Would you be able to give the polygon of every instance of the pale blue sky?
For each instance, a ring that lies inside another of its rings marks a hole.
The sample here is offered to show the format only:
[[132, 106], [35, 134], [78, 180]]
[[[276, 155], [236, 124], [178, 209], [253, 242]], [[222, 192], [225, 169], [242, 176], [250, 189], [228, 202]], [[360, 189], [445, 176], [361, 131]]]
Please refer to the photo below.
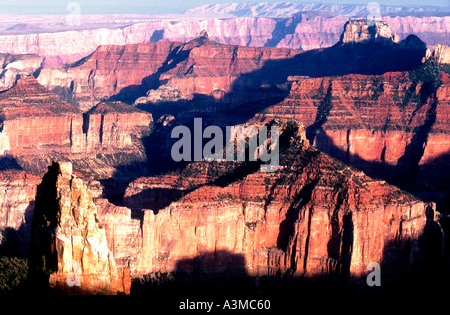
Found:
[[[243, 2], [284, 2], [281, 0], [264, 0], [260, 1], [242, 0], [74, 0], [79, 3], [82, 9], [82, 13], [130, 13], [152, 14], [167, 13], [181, 13], [187, 9], [210, 3]], [[66, 13], [66, 5], [73, 0], [0, 0], [0, 13], [30, 14], [53, 13]], [[402, 5], [424, 5], [441, 6], [446, 7], [450, 6], [450, 0], [378, 0], [379, 4]], [[336, 3], [351, 3], [366, 4], [374, 0], [317, 0], [319, 1], [309, 0], [305, 1], [299, 0], [290, 0], [290, 2], [313, 2]]]

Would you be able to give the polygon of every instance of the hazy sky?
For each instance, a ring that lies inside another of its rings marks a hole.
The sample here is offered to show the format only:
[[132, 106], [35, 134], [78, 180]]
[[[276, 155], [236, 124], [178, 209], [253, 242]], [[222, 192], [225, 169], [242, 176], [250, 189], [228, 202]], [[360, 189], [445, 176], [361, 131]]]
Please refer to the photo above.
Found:
[[[187, 9], [206, 4], [215, 3], [237, 2], [241, 3], [246, 2], [284, 2], [281, 0], [264, 0], [260, 1], [244, 0], [77, 0], [81, 8], [81, 13], [140, 13], [144, 14], [173, 13], [181, 13]], [[35, 13], [58, 13], [62, 14], [66, 13], [66, 5], [73, 0], [0, 0], [0, 13], [30, 14]], [[408, 5], [421, 5], [450, 6], [450, 0], [377, 0], [381, 4]], [[289, 2], [315, 2], [338, 3], [354, 3], [365, 4], [374, 0], [309, 0], [305, 1], [299, 0], [292, 0]]]

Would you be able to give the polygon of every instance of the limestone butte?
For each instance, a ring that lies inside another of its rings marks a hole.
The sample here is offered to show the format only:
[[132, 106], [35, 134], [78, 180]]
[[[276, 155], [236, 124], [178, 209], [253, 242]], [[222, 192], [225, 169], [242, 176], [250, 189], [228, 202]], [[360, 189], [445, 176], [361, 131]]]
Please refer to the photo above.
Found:
[[341, 35], [341, 39], [342, 43], [356, 43], [370, 41], [389, 41], [399, 43], [399, 37], [391, 32], [390, 28], [385, 21], [380, 21], [371, 25], [367, 23], [367, 19], [363, 20], [352, 20], [345, 23], [343, 32]]
[[30, 251], [30, 278], [39, 286], [48, 287], [56, 293], [115, 294], [119, 292], [129, 293], [130, 285], [130, 278], [126, 276], [127, 272], [116, 267], [113, 255], [107, 245], [105, 229], [100, 225], [95, 205], [92, 200], [92, 194], [86, 187], [81, 180], [72, 174], [72, 164], [68, 162], [53, 162], [37, 189], [35, 205], [31, 230]]

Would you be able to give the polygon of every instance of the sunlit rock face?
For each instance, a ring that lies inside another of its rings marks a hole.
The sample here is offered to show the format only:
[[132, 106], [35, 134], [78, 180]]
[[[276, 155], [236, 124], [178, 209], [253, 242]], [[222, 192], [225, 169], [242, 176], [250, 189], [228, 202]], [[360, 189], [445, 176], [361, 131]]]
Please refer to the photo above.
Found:
[[421, 258], [419, 239], [427, 223], [426, 210], [434, 214], [435, 204], [422, 202], [383, 181], [371, 179], [361, 172], [346, 166], [309, 146], [304, 129], [299, 129], [285, 158], [291, 161], [274, 173], [265, 173], [254, 170], [242, 175], [236, 172], [236, 164], [228, 162], [210, 164], [206, 161], [195, 163], [179, 173], [150, 177], [142, 177], [131, 182], [125, 193], [124, 204], [130, 209], [110, 205], [107, 201], [99, 201], [100, 220], [105, 227], [110, 248], [116, 257], [122, 257], [121, 264], [131, 267], [134, 276], [151, 272], [198, 272], [211, 273], [229, 270], [244, 270], [251, 275], [273, 275], [279, 273], [293, 272], [298, 275], [314, 276], [336, 274], [360, 276], [366, 272], [367, 263], [376, 262], [387, 266], [395, 262], [398, 257], [407, 257], [404, 268], [410, 268], [413, 262]]
[[100, 225], [95, 205], [92, 200], [92, 194], [86, 187], [81, 180], [72, 174], [72, 164], [68, 162], [54, 162], [38, 187], [31, 231], [30, 250], [30, 274], [35, 282], [48, 280], [47, 286], [56, 292], [67, 293], [114, 294], [120, 292], [129, 293], [129, 279], [122, 270], [117, 269], [113, 255], [108, 248], [104, 228]]

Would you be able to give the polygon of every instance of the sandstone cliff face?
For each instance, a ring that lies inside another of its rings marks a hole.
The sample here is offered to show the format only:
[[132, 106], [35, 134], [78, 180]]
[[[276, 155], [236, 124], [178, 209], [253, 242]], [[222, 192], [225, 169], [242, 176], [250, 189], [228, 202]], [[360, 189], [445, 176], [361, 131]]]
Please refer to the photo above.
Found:
[[101, 102], [84, 114], [85, 120], [84, 122], [86, 147], [86, 151], [98, 152], [98, 150], [105, 150], [131, 148], [135, 144], [136, 140], [148, 134], [152, 121], [152, 115], [127, 105], [120, 102]]
[[[115, 171], [107, 169], [117, 165], [145, 159], [145, 151], [140, 140], [150, 132], [152, 121], [152, 116], [135, 108], [119, 102], [104, 102], [97, 105], [90, 111], [84, 114], [78, 109], [43, 87], [32, 77], [20, 79], [14, 87], [0, 95], [0, 110], [2, 117], [0, 132], [0, 154], [8, 154], [17, 160], [21, 167], [30, 172], [39, 173], [46, 169], [46, 165], [54, 158], [65, 157], [75, 162], [78, 166], [88, 164], [82, 168], [86, 171], [97, 168], [101, 174], [102, 170], [110, 175]], [[90, 159], [95, 163], [89, 165]]]
[[435, 49], [432, 55], [436, 60], [438, 62], [442, 64], [450, 64], [450, 47], [446, 45], [442, 45], [438, 44]]
[[[426, 45], [414, 35], [402, 41], [395, 37], [385, 23], [380, 23], [373, 32], [366, 21], [353, 21], [346, 24], [342, 37], [342, 41], [330, 48], [302, 53], [296, 50], [267, 47], [248, 47], [232, 45], [223, 45], [216, 42], [207, 33], [185, 44], [177, 43], [156, 43], [120, 46], [101, 46], [91, 55], [67, 67], [56, 69], [43, 69], [38, 78], [40, 83], [57, 93], [83, 110], [87, 110], [103, 99], [112, 97], [130, 104], [139, 99], [138, 103], [144, 102], [143, 96], [147, 93], [151, 94], [165, 92], [156, 90], [162, 86], [169, 87], [178, 91], [182, 95], [200, 94], [213, 97], [219, 93], [227, 94], [233, 106], [243, 101], [255, 101], [285, 82], [289, 75], [325, 76], [358, 73], [368, 74], [410, 70], [418, 66], [425, 55]], [[263, 92], [261, 87], [266, 87], [269, 91]]]
[[[6, 151], [14, 151], [27, 148], [30, 149], [41, 146], [50, 145], [69, 146], [72, 141], [71, 126], [82, 124], [81, 114], [78, 109], [69, 104], [37, 83], [36, 79], [30, 77], [19, 80], [15, 86], [4, 93], [0, 96], [0, 106], [3, 118], [1, 135], [4, 140], [3, 146], [0, 150], [0, 154]], [[43, 117], [47, 118], [48, 123], [43, 122]]]
[[120, 292], [129, 293], [129, 287], [130, 279], [125, 276], [122, 270], [117, 270], [113, 256], [108, 247], [104, 228], [99, 224], [98, 215], [91, 194], [81, 180], [72, 174], [72, 165], [67, 162], [54, 162], [38, 187], [31, 232], [30, 251], [30, 273], [34, 281], [38, 281], [45, 272], [49, 273], [48, 286], [58, 292], [70, 293], [113, 294]]
[[[376, 262], [388, 265], [399, 257], [406, 257], [405, 267], [421, 258], [418, 240], [426, 224], [426, 210], [434, 212], [434, 205], [424, 203], [383, 182], [371, 179], [362, 173], [350, 168], [311, 148], [297, 135], [285, 160], [286, 166], [274, 173], [251, 173], [225, 185], [219, 185], [222, 174], [210, 170], [207, 162], [200, 162], [195, 177], [182, 184], [174, 174], [167, 177], [141, 178], [130, 184], [125, 195], [130, 207], [143, 212], [141, 231], [128, 239], [136, 245], [142, 244], [131, 269], [134, 275], [156, 271], [217, 272], [228, 270], [244, 269], [251, 275], [263, 275], [290, 272], [300, 275], [312, 276], [334, 274], [351, 274], [357, 276], [365, 274], [367, 263]], [[114, 210], [103, 202], [108, 217], [117, 211], [121, 213], [115, 218], [125, 226], [136, 226], [127, 232], [136, 231], [137, 224], [128, 211], [122, 208]], [[114, 246], [115, 255], [134, 255], [128, 247]], [[127, 233], [109, 221], [114, 232], [122, 236]], [[231, 253], [230, 257], [224, 257], [222, 253]], [[102, 223], [110, 220], [101, 218]], [[203, 179], [202, 174], [210, 174]], [[231, 257], [244, 257], [235, 260]]]
[[177, 88], [182, 94], [187, 95], [194, 93], [209, 94], [216, 90], [229, 91], [234, 81], [239, 75], [259, 69], [268, 60], [287, 58], [299, 53], [293, 50], [269, 48], [257, 48], [223, 45], [218, 44], [208, 38], [197, 38], [187, 44], [175, 43], [156, 43], [120, 46], [102, 46], [93, 54], [67, 68], [42, 70], [38, 78], [40, 83], [70, 100], [83, 110], [89, 109], [100, 100], [114, 95], [124, 100], [135, 100], [136, 96], [143, 96], [148, 90], [156, 88], [162, 83], [166, 83]]
[[[181, 45], [180, 43], [164, 43], [152, 44], [141, 44], [121, 46], [100, 46], [95, 52], [76, 63], [68, 67], [56, 69], [43, 69], [39, 75], [38, 80], [42, 85], [63, 95], [68, 95], [71, 101], [84, 111], [88, 110], [100, 101], [120, 92], [126, 93], [127, 89], [131, 89], [130, 93], [137, 92], [128, 86], [138, 86], [142, 84], [143, 79], [149, 77], [157, 72], [160, 67], [166, 62], [170, 53]], [[153, 84], [152, 79], [150, 78], [149, 86]]]
[[17, 170], [7, 170], [5, 171], [0, 171], [0, 189], [1, 193], [0, 202], [0, 231], [10, 238], [7, 242], [12, 242], [9, 245], [17, 254], [26, 255], [30, 235], [30, 231], [37, 185], [40, 181], [40, 177]]
[[107, 199], [99, 198], [94, 201], [98, 210], [100, 224], [104, 227], [108, 246], [114, 256], [115, 260], [117, 266], [128, 268], [133, 272], [137, 269], [142, 249], [142, 228], [140, 218], [132, 216], [132, 210], [128, 208], [113, 205]]

